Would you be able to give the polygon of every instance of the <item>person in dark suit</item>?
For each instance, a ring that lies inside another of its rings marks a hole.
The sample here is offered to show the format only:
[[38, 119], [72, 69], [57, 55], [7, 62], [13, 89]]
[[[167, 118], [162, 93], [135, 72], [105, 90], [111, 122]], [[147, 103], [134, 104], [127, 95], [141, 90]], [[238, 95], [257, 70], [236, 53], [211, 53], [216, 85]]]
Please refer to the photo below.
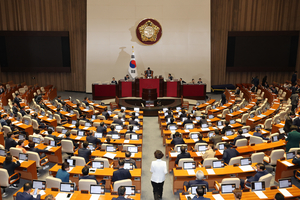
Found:
[[61, 119], [61, 122], [65, 122], [68, 120], [61, 114], [60, 110], [61, 112], [61, 108], [57, 108], [57, 112], [55, 114], [59, 115]]
[[174, 122], [174, 118], [170, 118], [170, 122], [167, 123], [167, 126], [172, 125], [178, 125]]
[[152, 71], [149, 66], [148, 68], [145, 72], [146, 77], [152, 77]]
[[210, 198], [206, 198], [202, 196], [205, 194], [205, 188], [201, 187], [198, 187], [196, 190], [197, 195], [195, 196], [194, 197], [192, 200], [210, 200]]
[[105, 107], [103, 112], [102, 113], [103, 117], [104, 115], [107, 120], [109, 117], [109, 113], [107, 111], [107, 107]]
[[80, 174], [79, 179], [79, 180], [84, 179], [88, 179], [95, 180], [98, 185], [98, 182], [95, 175], [89, 175], [89, 168], [90, 167], [86, 166], [82, 168], [82, 177]]
[[[6, 169], [10, 177], [12, 175], [11, 180], [16, 179], [17, 179], [18, 175], [17, 174], [13, 176], [12, 176], [15, 172], [15, 169], [20, 166], [20, 163], [18, 159], [13, 157], [11, 156], [13, 155], [7, 155], [4, 162], [3, 163], [3, 169]], [[9, 187], [12, 188], [17, 189], [17, 184], [19, 184], [20, 180], [20, 179], [18, 180], [13, 184]], [[17, 162], [13, 162], [13, 159], [17, 160], [15, 161]], [[19, 176], [21, 176], [20, 173]]]
[[224, 163], [228, 164], [231, 158], [238, 156], [239, 156], [239, 152], [235, 149], [231, 148], [230, 144], [229, 143], [225, 143], [224, 148], [225, 146], [225, 149], [223, 153], [223, 158], [222, 158], [224, 161]]
[[238, 134], [234, 139], [234, 140], [232, 144], [235, 145], [236, 145], [236, 141], [240, 139], [245, 139], [246, 137], [242, 135], [243, 133], [242, 129], [240, 129], [238, 130]]
[[2, 85], [0, 85], [0, 95], [5, 92], [5, 91]]
[[222, 134], [221, 133], [217, 128], [214, 132], [214, 136], [210, 138], [210, 142], [211, 140], [213, 142], [215, 147], [216, 147], [216, 144], [220, 142], [222, 142]]
[[203, 140], [203, 136], [200, 132], [200, 134], [198, 134], [198, 141], [195, 143], [207, 143], [207, 142]]
[[5, 126], [7, 126], [7, 122], [6, 122], [8, 118], [8, 115], [6, 114], [5, 113], [0, 121], [2, 127]]
[[17, 146], [17, 142], [13, 139], [14, 135], [13, 133], [9, 132], [8, 134], [7, 132], [7, 137], [5, 141], [5, 149], [9, 151], [10, 147], [15, 147]]
[[118, 189], [118, 197], [117, 198], [115, 197], [111, 199], [114, 200], [126, 200], [131, 199], [129, 195], [126, 199], [125, 196], [126, 193], [125, 192], [126, 190], [124, 186], [120, 186]]
[[179, 80], [181, 85], [183, 84], [187, 84], [186, 83], [181, 77]]
[[113, 77], [111, 83], [112, 84], [116, 84], [117, 86], [117, 80], [116, 82], [115, 77]]
[[182, 121], [182, 118], [188, 117], [187, 116], [186, 110], [182, 109], [182, 112], [180, 116], [180, 120]]
[[181, 153], [177, 155], [177, 157], [175, 161], [175, 164], [178, 165], [179, 160], [182, 158], [191, 158], [191, 156], [189, 152], [186, 152], [187, 150], [185, 146], [181, 146], [180, 149]]
[[255, 86], [257, 88], [259, 84], [259, 80], [257, 75], [252, 81], [252, 82]]
[[49, 151], [38, 149], [39, 148], [35, 148], [35, 142], [29, 142], [28, 147], [29, 145], [30, 150], [29, 148], [29, 151], [35, 152], [39, 154], [40, 158], [42, 158], [46, 156], [45, 153]]
[[240, 93], [240, 88], [238, 86], [235, 91], [235, 95], [239, 95]]
[[130, 79], [130, 78], [128, 74], [124, 77], [125, 82], [126, 81]]
[[293, 118], [295, 117], [295, 113], [294, 112], [290, 112], [288, 117], [286, 118], [284, 128], [285, 133], [289, 133], [291, 131], [291, 127], [293, 124]]
[[17, 93], [15, 99], [14, 97], [14, 101], [13, 102], [17, 104], [19, 108], [21, 108], [20, 104], [21, 100], [20, 95], [21, 94]]
[[62, 139], [67, 140], [69, 140], [73, 142], [73, 146], [75, 147], [76, 150], [78, 147], [78, 143], [76, 143], [74, 139], [73, 141], [70, 137], [70, 131], [67, 131], [65, 134], [66, 137]]
[[99, 127], [98, 125], [96, 132], [102, 133], [105, 134], [107, 133], [107, 128], [104, 123], [105, 122], [101, 122], [100, 125]]
[[200, 77], [197, 83], [199, 84], [202, 84], [203, 83], [201, 78]]
[[[296, 117], [293, 121], [293, 125], [296, 126], [297, 126], [297, 131], [300, 131], [300, 117]], [[299, 111], [298, 115], [300, 113]], [[288, 133], [287, 131], [286, 133]], [[290, 128], [291, 130], [291, 127]]]
[[132, 163], [135, 169], [136, 167], [137, 169], [136, 163], [134, 159], [131, 159], [131, 152], [127, 151], [125, 153], [125, 161], [124, 159], [125, 163]]
[[261, 137], [263, 140], [269, 140], [269, 138], [265, 138], [262, 134], [262, 130], [259, 128], [257, 128], [256, 132], [253, 133], [253, 136]]
[[115, 130], [115, 126], [113, 125], [110, 126], [111, 132], [110, 130], [107, 134], [111, 135], [114, 134], [118, 134], [117, 130], [116, 132]]
[[196, 173], [196, 180], [193, 180], [188, 182], [184, 182], [184, 186], [186, 186], [186, 190], [187, 190], [193, 185], [197, 185], [201, 184], [206, 185], [206, 189], [209, 190], [209, 187], [208, 182], [203, 180], [204, 178], [204, 173], [200, 170], [199, 169]]
[[171, 73], [168, 74], [168, 79], [171, 80], [173, 80], [173, 75], [172, 77]]
[[63, 104], [64, 101], [61, 99], [61, 96], [57, 96], [57, 101], [62, 104]]
[[26, 114], [24, 105], [22, 108], [21, 106], [20, 112], [22, 115], [23, 116], [27, 115]]
[[229, 123], [230, 125], [229, 121], [225, 121], [225, 126], [223, 128], [221, 133], [223, 134], [221, 135], [224, 135], [226, 131], [231, 130], [231, 126], [230, 128]]
[[19, 111], [20, 110], [17, 104], [17, 103], [14, 102], [12, 109], [14, 116], [17, 116], [17, 114]]
[[89, 106], [89, 101], [88, 103], [89, 98], [87, 97], [86, 96], [82, 102], [87, 106]]
[[53, 133], [52, 129], [48, 129], [47, 132], [48, 133], [47, 137], [53, 138], [56, 142], [61, 140], [62, 138], [57, 137], [54, 135], [51, 134]]
[[291, 111], [294, 112], [295, 112], [296, 107], [297, 108], [299, 100], [299, 94], [298, 96], [299, 92], [300, 91], [295, 91], [295, 93], [290, 96], [292, 106]]
[[83, 144], [83, 148], [80, 148], [78, 151], [78, 155], [79, 157], [83, 157], [85, 160], [87, 164], [89, 161], [89, 157], [91, 154], [91, 150], [86, 148], [88, 147], [89, 144], [89, 143], [88, 141], [84, 141]]
[[125, 133], [127, 134], [128, 133], [135, 133], [135, 131], [133, 131], [133, 126], [131, 126], [133, 125], [129, 126], [129, 130]]
[[41, 195], [39, 193], [36, 198], [33, 197], [32, 194], [33, 196], [33, 191], [31, 191], [32, 189], [32, 184], [28, 182], [24, 184], [23, 188], [23, 192], [18, 192], [16, 196], [16, 200], [40, 200]]
[[86, 140], [88, 143], [92, 143], [95, 147], [97, 144], [101, 144], [101, 142], [98, 138], [94, 137], [94, 132], [95, 131], [91, 130], [88, 132], [88, 137], [87, 135]]
[[139, 122], [135, 121], [136, 117], [135, 119], [135, 116], [132, 116], [129, 121], [130, 126], [131, 125], [134, 125], [139, 126]]
[[201, 115], [201, 119], [197, 122], [197, 125], [200, 125], [201, 128], [202, 124], [208, 124], [207, 119], [206, 121], [204, 114], [202, 117]]
[[39, 128], [44, 129], [48, 126], [44, 123], [42, 122], [41, 121], [38, 117], [38, 114], [36, 113], [34, 113], [32, 117], [32, 119], [36, 120], [39, 126]]
[[117, 114], [114, 118], [114, 121], [112, 123], [121, 125], [122, 126], [123, 125], [123, 121], [121, 120], [122, 118], [119, 114], [117, 117]]
[[124, 159], [120, 159], [122, 160], [119, 160], [119, 168], [118, 170], [113, 172], [112, 180], [111, 180], [113, 183], [119, 180], [130, 179], [131, 179], [131, 175], [129, 170], [128, 169], [124, 169], [125, 160]]
[[175, 132], [174, 136], [175, 134], [175, 138], [173, 138], [173, 141], [172, 139], [171, 144], [177, 145], [180, 144], [185, 144], [185, 143], [179, 132]]
[[226, 98], [225, 91], [224, 91], [221, 96], [221, 102], [223, 105], [226, 104], [227, 99]]
[[19, 130], [13, 125], [12, 124], [11, 120], [7, 119], [9, 120], [6, 120], [7, 126], [11, 128], [12, 133], [15, 135], [19, 134]]
[[250, 88], [251, 93], [252, 92], [255, 92], [256, 87], [255, 86], [253, 83]]
[[240, 179], [240, 184], [242, 189], [243, 189], [245, 184], [246, 182], [246, 186], [251, 187], [251, 182], [256, 181], [258, 181], [260, 177], [261, 177], [269, 173], [266, 169], [264, 164], [263, 163], [259, 163], [256, 165], [257, 173], [253, 176], [248, 176], [246, 180], [242, 179]]
[[[300, 165], [300, 151], [299, 149], [296, 153], [295, 157], [293, 158], [292, 163], [297, 164], [298, 164], [299, 167]], [[300, 173], [297, 173], [297, 176], [300, 177]]]
[[295, 85], [297, 80], [297, 71], [294, 71], [293, 75], [292, 76], [291, 81], [292, 85]]
[[168, 110], [167, 113], [168, 113], [165, 117], [166, 121], [168, 118], [173, 118], [173, 114], [172, 111]]
[[191, 124], [189, 123], [193, 124], [193, 120], [192, 122], [191, 117], [190, 115], [187, 115], [187, 119], [183, 122], [183, 126], [184, 128], [185, 124]]

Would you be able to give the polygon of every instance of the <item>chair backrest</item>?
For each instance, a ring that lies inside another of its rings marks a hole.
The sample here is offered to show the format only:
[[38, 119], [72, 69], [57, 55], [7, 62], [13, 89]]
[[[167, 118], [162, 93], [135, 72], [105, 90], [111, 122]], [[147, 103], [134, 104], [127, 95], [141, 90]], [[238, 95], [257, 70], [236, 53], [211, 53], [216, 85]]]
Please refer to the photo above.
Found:
[[249, 132], [251, 128], [250, 126], [249, 126], [243, 126], [242, 129], [248, 129]]
[[114, 192], [118, 191], [118, 188], [121, 186], [132, 186], [132, 180], [130, 179], [123, 179], [125, 180], [121, 180], [114, 182], [113, 189]]
[[198, 151], [199, 147], [199, 146], [203, 146], [203, 145], [207, 146], [207, 143], [195, 143], [194, 150]]
[[86, 190], [90, 192], [90, 185], [96, 185], [97, 183], [95, 180], [91, 179], [83, 179], [79, 180], [79, 191]]
[[270, 174], [267, 174], [263, 176], [260, 177], [258, 181], [264, 181], [265, 183], [265, 188], [269, 188], [270, 186], [271, 181], [272, 177], [272, 174], [268, 173]]
[[281, 121], [285, 120], [285, 117], [287, 113], [285, 112], [287, 111], [282, 111], [279, 115], [279, 117]]
[[17, 117], [21, 118], [20, 119], [21, 122], [23, 117], [22, 114], [20, 112], [17, 112]]
[[61, 124], [61, 119], [59, 115], [58, 114], [54, 114], [54, 118], [56, 119], [58, 124]]
[[209, 113], [208, 112], [208, 110], [211, 110], [212, 106], [210, 105], [208, 105], [205, 110], [205, 114]]
[[247, 146], [247, 141], [248, 143], [247, 139], [238, 139], [235, 144], [235, 146], [239, 147], [242, 146]]
[[106, 147], [109, 146], [113, 146], [113, 144], [111, 144], [103, 143], [102, 145], [101, 143], [101, 148], [102, 150], [106, 150]]
[[240, 179], [238, 178], [224, 178], [221, 183], [221, 185], [224, 184], [235, 184], [236, 186], [236, 188], [240, 188]]
[[2, 187], [6, 187], [10, 186], [10, 185], [8, 181], [9, 177], [9, 175], [6, 169], [0, 168], [0, 175], [1, 179], [0, 180], [0, 184]]
[[270, 135], [270, 139], [275, 136], [277, 136], [278, 138], [279, 134], [280, 133], [274, 133]]
[[259, 153], [253, 153], [251, 156], [251, 162], [254, 163], [263, 163], [264, 155], [266, 155], [262, 152], [257, 152]]
[[38, 122], [34, 119], [32, 119], [32, 125], [33, 129], [38, 130], [36, 129], [40, 129], [39, 128]]
[[284, 152], [286, 152], [282, 149], [275, 149], [277, 150], [273, 150], [271, 153], [270, 158], [270, 165], [275, 165], [277, 164], [277, 160], [282, 158], [283, 156], [284, 158]]
[[59, 188], [61, 181], [62, 183], [61, 179], [50, 176], [46, 177], [46, 188]]
[[57, 126], [56, 128], [56, 132], [57, 132], [61, 133], [63, 129], [66, 129], [62, 126]]
[[290, 147], [289, 152], [295, 152], [296, 154], [296, 151], [300, 150], [300, 148], [291, 148]]
[[78, 111], [77, 110], [73, 110], [77, 117], [78, 120], [80, 117], [80, 115]]
[[10, 149], [9, 150], [11, 155], [15, 157], [19, 157], [19, 153], [23, 153], [21, 149], [19, 148], [14, 147], [10, 147]]
[[25, 115], [22, 119], [23, 123], [25, 120], [28, 120], [29, 124], [27, 125], [32, 125], [32, 121], [30, 117], [26, 116]]
[[238, 156], [236, 157], [232, 157], [230, 160], [228, 165], [240, 164], [240, 159], [244, 158], [242, 156]]
[[93, 126], [96, 127], [100, 126], [100, 122], [93, 122]]
[[74, 153], [74, 149], [73, 142], [69, 140], [63, 140], [65, 139], [61, 140], [62, 152], [70, 153]]
[[82, 157], [77, 156], [73, 156], [70, 158], [76, 160], [75, 164], [76, 162], [76, 166], [85, 166], [86, 164], [86, 162], [84, 158]]
[[7, 133], [12, 132], [10, 127], [5, 125], [3, 126], [4, 136], [8, 135], [7, 134]]
[[204, 158], [203, 165], [202, 163], [203, 167], [207, 167], [208, 166], [212, 167], [212, 161], [217, 160], [219, 159], [217, 158], [206, 158], [205, 160]]
[[50, 137], [46, 137], [48, 136], [44, 137], [44, 143], [49, 144], [49, 141], [54, 141], [54, 139]]
[[0, 144], [0, 149], [4, 149], [3, 150], [5, 149], [3, 145]]
[[98, 115], [97, 118], [98, 119], [106, 120], [106, 117], [102, 115]]
[[264, 125], [264, 129], [271, 129], [272, 127], [271, 128], [272, 122], [272, 118], [268, 118], [270, 119], [266, 119]]
[[86, 122], [87, 121], [81, 120], [79, 120], [79, 125], [84, 126]]
[[178, 163], [178, 167], [183, 167], [183, 163], [186, 162], [192, 162], [195, 160], [192, 158], [181, 158]]
[[28, 160], [32, 160], [36, 162], [36, 167], [38, 167], [36, 168], [41, 167], [40, 162], [40, 158], [38, 153], [36, 152], [27, 151], [28, 156]]
[[254, 144], [252, 143], [257, 144], [263, 143], [263, 139], [260, 137], [254, 136], [250, 136], [250, 140], [249, 144]]
[[135, 145], [125, 144], [123, 146], [123, 150], [124, 150], [128, 151], [128, 147], [135, 147]]
[[109, 162], [107, 158], [96, 157], [94, 160], [95, 161], [103, 161], [104, 163], [104, 168], [109, 168]]
[[185, 146], [187, 149], [187, 144], [177, 144], [179, 145], [175, 145], [174, 150], [177, 151], [178, 147]]

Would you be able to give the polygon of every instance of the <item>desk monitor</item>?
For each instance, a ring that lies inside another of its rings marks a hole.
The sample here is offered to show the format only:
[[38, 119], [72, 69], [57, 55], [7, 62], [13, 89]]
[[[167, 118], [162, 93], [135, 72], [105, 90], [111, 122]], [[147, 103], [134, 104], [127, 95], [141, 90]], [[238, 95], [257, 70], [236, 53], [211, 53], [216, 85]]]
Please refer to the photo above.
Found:
[[118, 134], [112, 134], [111, 137], [113, 139], [120, 139], [120, 135]]
[[167, 118], [167, 123], [170, 123], [171, 122], [171, 118]]
[[85, 127], [91, 127], [91, 123], [87, 122], [85, 122]]
[[228, 136], [234, 135], [234, 132], [231, 130], [229, 130], [225, 132], [225, 135]]
[[136, 112], [139, 112], [140, 110], [140, 108], [134, 108], [135, 113]]
[[117, 130], [122, 130], [124, 128], [120, 125], [116, 125], [115, 128]]
[[181, 121], [185, 122], [183, 121], [187, 120], [187, 117], [182, 117]]
[[177, 126], [175, 125], [170, 125], [169, 128], [169, 130], [177, 130]]
[[104, 162], [102, 161], [92, 161], [92, 168], [99, 169], [103, 169], [104, 167]]
[[85, 109], [87, 110], [90, 110], [90, 107], [88, 106], [87, 105]]
[[243, 133], [248, 133], [250, 131], [246, 128], [244, 128], [242, 129]]
[[2, 156], [6, 157], [6, 151], [4, 149], [0, 149], [0, 156]]
[[208, 124], [201, 124], [201, 128], [208, 128]]
[[253, 112], [251, 115], [250, 113], [250, 118], [254, 118], [255, 114]]
[[89, 149], [92, 151], [95, 151], [95, 148], [93, 144], [91, 143], [89, 143], [88, 148]]
[[212, 109], [215, 109], [217, 107], [214, 105], [213, 104]]
[[53, 119], [53, 115], [51, 114], [49, 114], [48, 117], [49, 119]]
[[24, 123], [27, 125], [29, 125], [29, 120], [25, 119], [24, 118]]
[[32, 188], [35, 189], [36, 189], [36, 188], [41, 190], [45, 190], [46, 186], [46, 181], [34, 180], [32, 182]]
[[24, 140], [25, 139], [25, 135], [23, 134], [19, 134], [19, 140]]
[[224, 143], [220, 144], [218, 146], [218, 150], [224, 150]]
[[224, 161], [222, 160], [216, 160], [214, 161], [213, 162], [213, 168], [223, 168], [224, 166]]
[[176, 107], [176, 110], [179, 111], [181, 110], [181, 107]]
[[163, 112], [167, 112], [168, 110], [168, 108], [163, 108]]
[[110, 116], [112, 113], [112, 111], [108, 110], [107, 112]]
[[191, 188], [191, 194], [193, 195], [197, 195], [196, 189], [198, 188], [202, 188], [203, 190], [203, 194], [206, 194], [206, 185], [204, 184], [194, 184], [196, 185], [192, 185]]
[[124, 122], [126, 120], [123, 118], [121, 118], [121, 121]]
[[40, 138], [34, 137], [33, 136], [32, 141], [35, 143], [40, 144]]
[[280, 140], [278, 140], [278, 135], [273, 135], [275, 136], [272, 136], [271, 140], [272, 138], [272, 142], [276, 142]]
[[139, 124], [140, 121], [137, 117], [134, 121], [138, 122]]
[[166, 112], [165, 111], [164, 116], [167, 116], [169, 114]]
[[218, 121], [217, 124], [217, 126], [223, 126], [223, 121]]
[[96, 119], [96, 115], [92, 115], [91, 119], [95, 120]]
[[181, 152], [181, 146], [177, 146], [177, 149], [174, 150], [177, 152]]
[[183, 168], [184, 170], [195, 169], [196, 167], [196, 162], [194, 161], [192, 162], [184, 162], [183, 164]]
[[193, 139], [198, 139], [198, 133], [194, 133], [190, 135], [190, 138]]
[[103, 185], [90, 185], [90, 194], [103, 195], [105, 195], [105, 186]]
[[191, 110], [191, 113], [194, 114], [195, 112], [195, 110]]
[[186, 124], [185, 127], [185, 129], [193, 129], [194, 127], [194, 125], [192, 124]]
[[110, 145], [106, 146], [106, 151], [109, 152], [116, 152], [116, 150], [115, 146], [111, 146]]
[[285, 132], [283, 128], [280, 128], [279, 131], [280, 134], [284, 134]]
[[28, 154], [20, 153], [19, 154], [19, 160], [26, 161], [28, 161]]
[[213, 119], [214, 117], [214, 115], [210, 114], [212, 115], [208, 115], [208, 119]]
[[75, 167], [76, 163], [76, 160], [74, 159], [65, 159], [66, 162], [68, 162], [70, 167]]
[[[196, 104], [196, 106], [199, 106], [200, 104], [199, 100]], [[205, 101], [206, 103], [206, 100]]]
[[228, 110], [231, 112], [229, 113], [233, 113], [233, 109]]
[[294, 158], [295, 154], [295, 152], [288, 152], [290, 153], [286, 153], [286, 159], [290, 159]]
[[78, 132], [77, 130], [77, 135], [80, 136], [84, 136], [84, 131], [80, 130]]
[[130, 140], [139, 140], [139, 135], [137, 134], [130, 134]]
[[121, 111], [123, 109], [125, 112], [126, 108], [127, 107], [121, 107]]
[[251, 158], [244, 158], [240, 159], [241, 166], [250, 165], [252, 164]]
[[62, 134], [64, 134], [69, 130], [66, 129], [62, 129]]
[[125, 186], [125, 195], [135, 196], [135, 186]]
[[74, 192], [74, 183], [70, 183], [62, 182], [60, 184], [60, 192]]
[[292, 187], [292, 182], [291, 178], [283, 178], [285, 179], [280, 179], [278, 180], [279, 186], [279, 188], [287, 188]]
[[55, 147], [56, 145], [56, 141], [54, 140], [49, 140], [49, 146]]
[[133, 163], [127, 162], [125, 161], [124, 165], [124, 169], [133, 170]]
[[70, 110], [70, 114], [74, 114], [74, 111], [72, 110]]
[[127, 152], [128, 151], [132, 153], [138, 153], [138, 147], [136, 146], [128, 146], [127, 148]]
[[207, 146], [205, 145], [199, 145], [198, 147], [198, 151], [201, 152], [205, 152], [207, 148]]
[[21, 119], [18, 115], [17, 117], [17, 121], [20, 121]]
[[231, 119], [230, 122], [230, 124], [235, 124], [236, 123], [235, 119]]
[[232, 193], [233, 191], [236, 187], [236, 185], [234, 184], [222, 184], [221, 187], [221, 193], [223, 194], [228, 193]]
[[262, 126], [259, 125], [255, 126], [255, 128], [256, 132], [257, 130], [262, 128], [260, 127]]
[[251, 190], [254, 191], [264, 191], [265, 189], [265, 181], [254, 181], [252, 182], [251, 183]]
[[72, 120], [72, 125], [74, 125], [78, 122], [76, 120]]
[[95, 135], [93, 135], [97, 138], [102, 138], [103, 137], [103, 133], [95, 132]]
[[198, 121], [202, 119], [200, 118], [202, 117], [198, 116], [194, 118]]
[[210, 131], [209, 133], [208, 131], [208, 136], [209, 138], [213, 137], [214, 133], [214, 131]]
[[41, 111], [41, 115], [44, 116], [45, 116], [45, 112], [43, 111]]
[[135, 131], [139, 130], [139, 126], [133, 126], [133, 131]]
[[260, 115], [261, 114], [261, 110], [258, 110], [257, 113], [257, 115]]

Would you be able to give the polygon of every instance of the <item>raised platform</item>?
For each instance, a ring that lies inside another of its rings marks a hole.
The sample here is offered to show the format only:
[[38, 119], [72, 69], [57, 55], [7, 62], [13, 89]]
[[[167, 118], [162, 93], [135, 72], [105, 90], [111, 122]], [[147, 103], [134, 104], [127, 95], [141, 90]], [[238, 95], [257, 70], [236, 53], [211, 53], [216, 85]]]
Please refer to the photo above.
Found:
[[[119, 106], [121, 107], [123, 106], [129, 109], [139, 108], [140, 110], [144, 112], [144, 116], [156, 116], [158, 115], [158, 111], [163, 109], [164, 108], [173, 108], [180, 107], [181, 105], [181, 99], [179, 98], [172, 98], [168, 99], [168, 98], [159, 99], [155, 100], [155, 104], [157, 104], [157, 106], [146, 106], [146, 102], [142, 99], [138, 99], [136, 98], [132, 99], [128, 98], [120, 98], [119, 101]], [[144, 106], [141, 105], [143, 104]]]

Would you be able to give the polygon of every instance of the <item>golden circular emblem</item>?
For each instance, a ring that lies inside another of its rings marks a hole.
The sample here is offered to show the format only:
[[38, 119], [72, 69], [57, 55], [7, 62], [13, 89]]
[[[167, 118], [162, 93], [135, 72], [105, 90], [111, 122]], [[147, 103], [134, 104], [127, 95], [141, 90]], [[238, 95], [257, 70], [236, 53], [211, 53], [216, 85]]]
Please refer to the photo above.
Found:
[[139, 41], [143, 43], [143, 44], [150, 45], [154, 44], [157, 42], [158, 42], [162, 35], [162, 28], [158, 21], [154, 20], [156, 19], [146, 18], [148, 19], [143, 19], [138, 25], [136, 29], [137, 39], [138, 37]]

